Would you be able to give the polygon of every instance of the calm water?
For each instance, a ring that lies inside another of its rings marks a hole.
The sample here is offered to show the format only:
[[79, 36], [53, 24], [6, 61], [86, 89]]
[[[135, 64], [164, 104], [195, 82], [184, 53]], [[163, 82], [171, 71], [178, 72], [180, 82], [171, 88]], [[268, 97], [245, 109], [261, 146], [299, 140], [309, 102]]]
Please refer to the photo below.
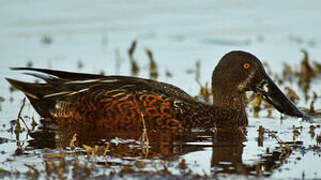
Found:
[[[311, 60], [321, 62], [320, 44], [321, 40], [321, 2], [316, 0], [308, 1], [272, 1], [264, 2], [256, 0], [238, 1], [128, 1], [77, 1], [5, 0], [0, 7], [0, 87], [0, 96], [5, 100], [0, 102], [1, 109], [0, 114], [0, 177], [13, 178], [27, 178], [26, 171], [32, 171], [29, 164], [39, 170], [41, 178], [47, 176], [46, 167], [60, 166], [61, 158], [52, 156], [59, 156], [59, 146], [65, 147], [64, 177], [80, 177], [90, 170], [91, 176], [107, 175], [113, 172], [128, 171], [127, 166], [141, 173], [126, 176], [136, 178], [152, 175], [156, 178], [167, 178], [157, 174], [166, 167], [173, 175], [194, 174], [232, 178], [267, 177], [275, 179], [292, 178], [321, 178], [321, 159], [316, 138], [320, 133], [320, 119], [316, 118], [313, 124], [288, 117], [280, 121], [280, 114], [273, 110], [271, 119], [266, 117], [267, 111], [261, 112], [259, 118], [253, 117], [252, 109], [248, 108], [249, 122], [246, 138], [231, 134], [214, 137], [210, 133], [199, 131], [186, 135], [161, 132], [149, 134], [150, 148], [147, 154], [145, 144], [139, 140], [140, 132], [119, 132], [114, 134], [78, 128], [59, 128], [41, 123], [39, 117], [28, 102], [22, 112], [28, 127], [32, 129], [30, 134], [24, 131], [18, 135], [14, 133], [15, 124], [11, 122], [17, 118], [23, 97], [21, 92], [10, 93], [9, 86], [3, 77], [8, 77], [34, 81], [33, 78], [10, 71], [9, 67], [32, 65], [36, 67], [50, 68], [81, 72], [130, 75], [130, 66], [127, 51], [134, 39], [138, 42], [134, 56], [140, 68], [139, 76], [148, 78], [148, 58], [144, 48], [151, 49], [158, 66], [159, 80], [177, 85], [192, 95], [198, 95], [199, 86], [195, 79], [195, 62], [200, 60], [200, 83], [209, 82], [212, 71], [218, 61], [226, 52], [237, 49], [249, 51], [268, 63], [272, 72], [281, 74], [283, 63], [287, 63], [298, 69], [303, 56], [299, 49], [305, 48], [308, 52]], [[291, 146], [291, 152], [286, 152], [274, 138], [265, 133], [262, 144], [258, 143], [258, 131], [259, 125], [275, 132], [276, 136]], [[100, 153], [96, 156], [87, 156], [82, 144], [93, 145], [98, 143], [104, 148], [108, 141], [110, 145], [106, 158]], [[285, 82], [280, 89], [290, 86], [301, 96], [298, 106], [309, 108], [311, 100], [305, 101], [303, 93], [295, 83]], [[320, 80], [316, 79], [312, 80], [311, 89], [308, 94], [312, 95], [312, 91], [320, 94]], [[70, 148], [74, 133], [81, 134], [77, 139], [75, 151]], [[318, 97], [315, 102], [315, 108], [319, 110], [321, 103]], [[293, 131], [293, 124], [298, 127], [299, 135]], [[39, 124], [32, 128], [32, 117]], [[315, 126], [314, 135], [310, 130], [311, 125]], [[170, 72], [173, 77], [167, 77], [166, 72]], [[50, 175], [60, 177], [53, 173]]]

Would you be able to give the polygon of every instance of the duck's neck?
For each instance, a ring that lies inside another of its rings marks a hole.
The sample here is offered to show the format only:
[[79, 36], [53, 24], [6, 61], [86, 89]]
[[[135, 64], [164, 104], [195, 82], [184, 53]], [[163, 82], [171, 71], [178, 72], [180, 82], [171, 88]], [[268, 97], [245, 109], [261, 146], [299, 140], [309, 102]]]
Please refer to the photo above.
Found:
[[245, 98], [244, 93], [232, 92], [227, 90], [223, 91], [225, 90], [219, 92], [214, 89], [213, 92], [213, 106], [215, 107], [219, 107], [219, 109], [227, 109], [232, 111], [236, 115], [231, 118], [232, 119], [224, 120], [226, 122], [220, 122], [224, 127], [224, 123], [228, 123], [237, 124], [240, 126], [246, 126], [248, 122], [246, 113], [245, 108], [245, 103], [244, 105]]
[[186, 108], [187, 112], [186, 112], [184, 120], [190, 123], [186, 126], [197, 127], [205, 127], [210, 128], [214, 127], [219, 128], [234, 128], [243, 127], [247, 126], [247, 119], [243, 97], [242, 94], [238, 96], [231, 96], [223, 98], [220, 96], [214, 96], [214, 104], [210, 105], [205, 103], [201, 103], [193, 104], [193, 106], [189, 106]]
[[232, 109], [243, 112], [245, 112], [244, 101], [244, 94], [243, 92], [238, 89], [240, 89], [237, 84], [233, 81], [228, 81], [230, 80], [226, 79], [224, 75], [227, 72], [221, 72], [219, 68], [217, 71], [217, 67], [213, 72], [212, 79], [212, 84], [213, 104], [216, 106]]
[[213, 103], [215, 106], [224, 107], [232, 109], [239, 111], [245, 111], [244, 100], [244, 94], [240, 93], [234, 93], [231, 95], [225, 95], [225, 92], [217, 93], [218, 92], [213, 92]]

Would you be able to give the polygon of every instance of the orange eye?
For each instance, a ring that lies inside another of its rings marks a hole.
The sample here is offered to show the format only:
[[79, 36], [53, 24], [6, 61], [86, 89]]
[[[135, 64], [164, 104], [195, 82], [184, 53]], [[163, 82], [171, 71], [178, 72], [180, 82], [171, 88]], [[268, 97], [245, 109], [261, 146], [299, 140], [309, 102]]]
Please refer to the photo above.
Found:
[[250, 68], [250, 64], [249, 63], [245, 63], [244, 65], [243, 63], [243, 68], [246, 69]]

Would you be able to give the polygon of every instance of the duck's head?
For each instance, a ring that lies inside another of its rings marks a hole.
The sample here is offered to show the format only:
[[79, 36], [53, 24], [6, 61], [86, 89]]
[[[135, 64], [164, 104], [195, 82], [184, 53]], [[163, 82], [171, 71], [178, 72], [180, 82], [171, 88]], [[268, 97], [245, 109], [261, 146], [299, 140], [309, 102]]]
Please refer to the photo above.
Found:
[[238, 108], [238, 106], [244, 102], [240, 98], [244, 92], [249, 91], [253, 91], [261, 95], [264, 99], [275, 107], [280, 112], [288, 115], [300, 117], [304, 117], [304, 113], [297, 108], [281, 91], [278, 87], [271, 79], [266, 73], [262, 64], [258, 58], [251, 54], [246, 52], [240, 51], [232, 51], [223, 56], [216, 67], [213, 72], [212, 79], [212, 86], [213, 92], [214, 104], [221, 106], [225, 106], [234, 105], [234, 108]]

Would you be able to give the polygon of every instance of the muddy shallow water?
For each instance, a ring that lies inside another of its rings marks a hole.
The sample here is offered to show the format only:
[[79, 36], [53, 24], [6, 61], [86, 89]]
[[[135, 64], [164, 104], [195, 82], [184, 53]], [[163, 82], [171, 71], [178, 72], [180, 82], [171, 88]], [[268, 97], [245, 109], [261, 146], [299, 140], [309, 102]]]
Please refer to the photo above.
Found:
[[[282, 74], [285, 62], [296, 71], [300, 71], [300, 64], [303, 57], [302, 48], [308, 52], [310, 62], [321, 62], [320, 44], [321, 40], [321, 3], [315, 0], [306, 2], [280, 1], [263, 2], [254, 0], [242, 1], [154, 1], [66, 1], [45, 2], [40, 0], [32, 1], [9, 0], [0, 5], [0, 46], [1, 50], [0, 57], [0, 176], [5, 178], [54, 177], [80, 178], [87, 177], [95, 178], [116, 177], [147, 178], [151, 176], [155, 178], [192, 178], [223, 177], [232, 179], [239, 178], [271, 178], [275, 179], [302, 178], [321, 178], [321, 154], [319, 140], [321, 134], [319, 117], [312, 123], [291, 117], [280, 118], [280, 113], [272, 109], [272, 116], [268, 117], [268, 110], [263, 110], [254, 118], [252, 102], [247, 107], [249, 122], [246, 136], [223, 132], [218, 135], [200, 130], [187, 134], [160, 132], [148, 132], [148, 145], [142, 132], [117, 132], [113, 133], [79, 127], [61, 127], [44, 122], [33, 109], [27, 100], [20, 116], [25, 120], [16, 122], [24, 95], [16, 91], [12, 92], [4, 77], [8, 77], [32, 81], [36, 79], [17, 72], [10, 71], [8, 67], [29, 66], [93, 73], [132, 75], [131, 66], [127, 51], [134, 39], [138, 41], [133, 57], [139, 68], [138, 77], [149, 77], [149, 59], [145, 48], [151, 49], [157, 66], [158, 80], [174, 84], [194, 96], [199, 95], [200, 86], [195, 79], [197, 77], [202, 85], [210, 81], [210, 76], [220, 57], [229, 51], [239, 49], [251, 52], [263, 61], [267, 62], [273, 78], [285, 81], [280, 86], [284, 93], [287, 86], [292, 88], [299, 96], [298, 107], [309, 109], [315, 91], [317, 96], [314, 100], [314, 109], [320, 109], [320, 73], [312, 79], [310, 89], [305, 93], [297, 84], [298, 79], [289, 82]], [[259, 134], [260, 125], [266, 129], [265, 133]], [[310, 95], [309, 99], [305, 100], [305, 95]]]

